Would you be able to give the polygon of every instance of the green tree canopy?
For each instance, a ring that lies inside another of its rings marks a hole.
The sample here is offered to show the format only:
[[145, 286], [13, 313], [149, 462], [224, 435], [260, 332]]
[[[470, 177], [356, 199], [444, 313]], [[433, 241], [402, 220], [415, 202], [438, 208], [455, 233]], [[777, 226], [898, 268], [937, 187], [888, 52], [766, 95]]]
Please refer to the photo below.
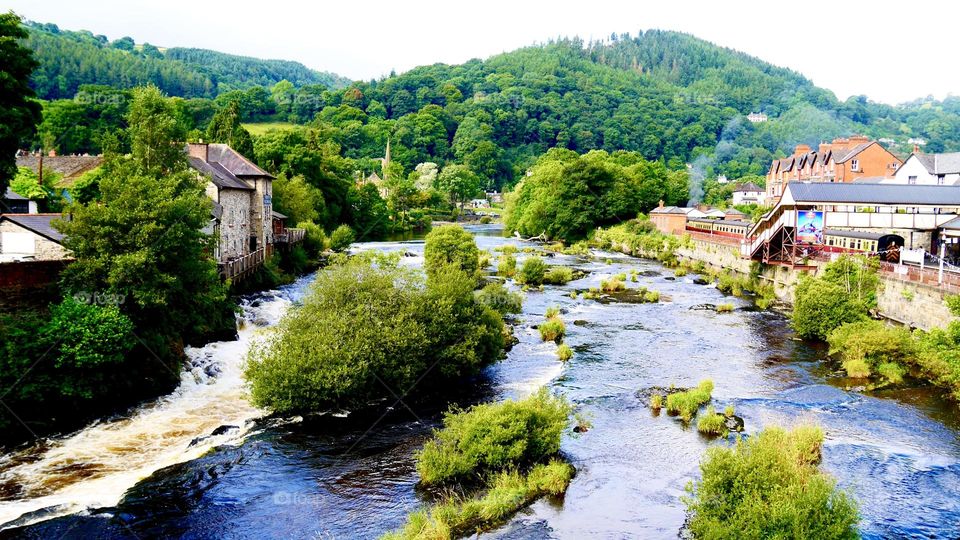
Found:
[[21, 147], [21, 143], [32, 137], [41, 118], [41, 105], [33, 99], [36, 95], [29, 85], [31, 75], [38, 64], [30, 50], [22, 45], [20, 40], [27, 37], [27, 33], [21, 26], [21, 18], [10, 12], [5, 14], [0, 14], [0, 194], [4, 193], [10, 182], [17, 174], [15, 154]]

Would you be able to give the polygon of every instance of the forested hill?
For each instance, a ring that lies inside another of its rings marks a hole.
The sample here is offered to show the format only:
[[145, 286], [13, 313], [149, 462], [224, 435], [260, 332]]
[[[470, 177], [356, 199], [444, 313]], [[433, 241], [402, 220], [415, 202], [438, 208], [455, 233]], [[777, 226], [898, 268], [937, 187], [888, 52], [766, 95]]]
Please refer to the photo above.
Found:
[[[183, 104], [188, 130], [205, 131], [215, 112], [234, 102], [242, 122], [310, 124], [337, 144], [343, 157], [359, 161], [382, 156], [389, 137], [395, 162], [408, 172], [422, 162], [465, 164], [492, 188], [514, 184], [549, 148], [560, 147], [583, 153], [596, 149], [637, 151], [647, 160], [659, 160], [675, 171], [690, 163], [696, 176], [737, 178], [765, 173], [772, 159], [790, 153], [798, 142], [810, 144], [858, 133], [880, 140], [897, 154], [909, 154], [913, 137], [927, 140], [926, 152], [960, 151], [960, 98], [927, 99], [896, 106], [875, 103], [860, 95], [842, 101], [796, 72], [686, 34], [655, 30], [619, 35], [597, 42], [562, 39], [456, 65], [434, 64], [377, 80], [348, 83], [333, 75], [316, 73], [295, 62], [264, 61], [193, 49], [161, 49], [125, 38], [111, 42], [87, 32], [64, 32], [51, 25], [31, 25], [31, 42], [42, 65], [33, 78], [41, 96], [52, 100], [45, 105], [41, 134], [58, 142], [60, 153], [100, 152], [99, 137], [115, 128], [110, 119], [124, 113], [121, 99], [116, 111], [107, 110], [115, 100], [76, 100], [77, 91], [104, 94], [103, 88], [79, 88], [84, 81], [123, 89], [151, 81], [171, 96], [202, 97]], [[746, 118], [751, 111], [765, 113], [770, 120], [753, 124]]]
[[[486, 176], [503, 182], [529, 166], [534, 158], [555, 145], [582, 152], [594, 149], [639, 151], [648, 159], [662, 159], [674, 168], [693, 162], [706, 177], [722, 173], [733, 178], [764, 173], [774, 157], [790, 152], [797, 143], [813, 143], [855, 133], [891, 140], [894, 152], [909, 153], [908, 137], [920, 137], [929, 140], [928, 152], [960, 148], [959, 99], [951, 98], [939, 103], [931, 100], [895, 107], [874, 103], [859, 95], [842, 102], [800, 74], [681, 33], [652, 30], [635, 36], [623, 35], [597, 42], [563, 39], [453, 66], [441, 64], [425, 66], [380, 81], [355, 83], [329, 105], [351, 107], [321, 115], [335, 124], [339, 118], [376, 125], [382, 117], [394, 122], [394, 152], [407, 167], [422, 159], [463, 161]], [[761, 111], [769, 116], [768, 122], [752, 124], [745, 115]], [[433, 136], [439, 125], [449, 130], [449, 142]], [[361, 146], [359, 153], [368, 156], [374, 149]]]
[[607, 40], [589, 45], [591, 57], [595, 62], [621, 69], [634, 70], [686, 89], [691, 97], [702, 100], [710, 100], [733, 107], [743, 113], [762, 111], [770, 116], [777, 116], [799, 102], [809, 103], [819, 107], [836, 107], [838, 102], [830, 91], [816, 87], [810, 80], [795, 71], [770, 64], [740, 51], [715, 45], [687, 34], [672, 31], [648, 30], [635, 37], [614, 34]]
[[90, 84], [105, 85], [123, 89], [150, 83], [154, 84], [170, 95], [185, 97], [214, 97], [221, 92], [258, 86], [269, 86], [285, 79], [297, 86], [320, 85], [330, 88], [341, 88], [349, 84], [349, 80], [331, 73], [314, 71], [297, 62], [278, 60], [264, 60], [199, 49], [178, 48], [162, 49], [147, 43], [138, 45], [128, 36], [111, 42], [104, 36], [85, 31], [60, 30], [56, 25], [27, 22], [29, 37], [26, 42], [41, 65], [33, 75], [32, 84], [39, 97], [46, 99], [73, 98], [81, 85]]

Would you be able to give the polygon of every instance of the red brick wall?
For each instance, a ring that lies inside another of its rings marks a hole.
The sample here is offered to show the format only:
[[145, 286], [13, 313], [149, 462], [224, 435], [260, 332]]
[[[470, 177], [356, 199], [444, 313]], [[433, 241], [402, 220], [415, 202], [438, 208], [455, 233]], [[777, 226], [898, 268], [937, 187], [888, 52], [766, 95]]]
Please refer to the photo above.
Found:
[[26, 262], [6, 263], [0, 265], [0, 311], [11, 312], [21, 309], [44, 309], [48, 303], [59, 301], [59, 288], [58, 284], [61, 272], [70, 261], [30, 261]]

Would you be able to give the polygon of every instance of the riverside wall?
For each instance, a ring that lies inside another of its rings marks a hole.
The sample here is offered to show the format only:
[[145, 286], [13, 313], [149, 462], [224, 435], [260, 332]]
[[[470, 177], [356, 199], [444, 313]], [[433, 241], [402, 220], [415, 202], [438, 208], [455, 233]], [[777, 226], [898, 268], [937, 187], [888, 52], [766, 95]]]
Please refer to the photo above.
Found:
[[[881, 272], [881, 289], [878, 296], [878, 311], [880, 316], [897, 323], [925, 330], [945, 326], [953, 317], [944, 302], [947, 293], [938, 287], [913, 282]], [[716, 269], [730, 270], [743, 274], [751, 273], [751, 261], [741, 257], [737, 246], [697, 239], [692, 239], [689, 247], [677, 249], [677, 256], [682, 260], [699, 261]], [[794, 289], [802, 274], [807, 273], [815, 275], [825, 263], [811, 260], [812, 269], [797, 269], [766, 264], [760, 271], [760, 278], [773, 286], [777, 299], [789, 305], [793, 303]]]

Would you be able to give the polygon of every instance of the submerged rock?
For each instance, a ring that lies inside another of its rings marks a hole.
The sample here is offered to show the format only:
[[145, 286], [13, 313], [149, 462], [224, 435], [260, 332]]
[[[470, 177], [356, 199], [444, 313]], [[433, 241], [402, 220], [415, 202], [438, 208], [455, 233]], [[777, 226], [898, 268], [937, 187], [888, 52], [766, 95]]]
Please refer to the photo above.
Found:
[[586, 327], [590, 324], [588, 321], [580, 319], [573, 321], [573, 323], [576, 326]]
[[716, 311], [716, 304], [704, 303], [702, 304], [698, 304], [690, 307], [689, 309], [692, 310], [715, 311]]
[[675, 281], [676, 279], [676, 277], [674, 276], [667, 276], [663, 278], [668, 281]]

